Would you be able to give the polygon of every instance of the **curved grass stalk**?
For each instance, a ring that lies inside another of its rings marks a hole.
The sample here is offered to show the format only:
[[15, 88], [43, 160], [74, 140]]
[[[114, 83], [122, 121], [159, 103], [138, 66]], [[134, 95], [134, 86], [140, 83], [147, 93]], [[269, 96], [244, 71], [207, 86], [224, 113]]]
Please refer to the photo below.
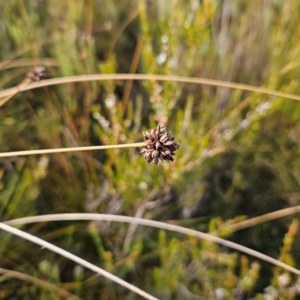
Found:
[[[16, 93], [14, 94], [12, 94], [5, 97], [1, 99], [0, 100], [0, 108], [3, 105], [13, 97]], [[19, 88], [20, 88], [27, 85], [31, 82], [31, 79], [27, 77], [16, 87]]]
[[116, 145], [112, 145], [92, 146], [81, 147], [59, 148], [49, 149], [33, 150], [17, 151], [0, 153], [0, 158], [7, 157], [36, 155], [43, 154], [61, 153], [68, 152], [89, 151], [99, 150], [112, 149], [129, 148], [133, 148], [142, 147], [146, 145], [146, 143], [142, 142], [140, 143], [120, 144]]
[[57, 292], [58, 296], [62, 299], [75, 300], [80, 300], [80, 298], [57, 286], [53, 284], [47, 282], [38, 278], [33, 277], [29, 275], [19, 272], [2, 268], [0, 268], [0, 274], [2, 274], [7, 277], [11, 278], [15, 278], [24, 281], [29, 282], [44, 289], [51, 291]]
[[61, 84], [78, 82], [89, 81], [114, 80], [140, 80], [163, 81], [169, 81], [187, 83], [201, 84], [213, 86], [226, 87], [232, 89], [236, 89], [264, 94], [267, 94], [273, 96], [286, 98], [294, 100], [300, 101], [300, 96], [298, 95], [282, 92], [277, 91], [261, 87], [258, 87], [249, 85], [210, 79], [202, 78], [188, 77], [168, 75], [140, 74], [93, 74], [89, 75], [84, 75], [56, 78], [41, 81], [29, 84], [30, 85], [21, 88], [17, 87], [12, 88], [0, 91], [0, 98], [17, 93], [18, 92], [29, 90], [42, 87]]
[[51, 35], [48, 39], [47, 37], [47, 41], [43, 41], [36, 44], [28, 43], [28, 44], [17, 49], [11, 52], [10, 53], [10, 54], [6, 56], [6, 60], [4, 61], [0, 61], [0, 70], [3, 70], [6, 65], [10, 63], [17, 57], [27, 52], [32, 51], [36, 49], [46, 45], [52, 43], [56, 41], [60, 38], [60, 35], [56, 34], [52, 36]]
[[269, 213], [256, 217], [236, 223], [235, 224], [227, 225], [230, 229], [233, 232], [241, 230], [250, 227], [269, 221], [283, 217], [300, 212], [300, 205], [297, 206], [288, 208]]
[[[5, 85], [9, 84], [12, 80], [16, 80], [16, 78], [23, 76], [23, 79], [28, 71], [28, 70], [21, 68], [17, 68], [10, 72], [6, 77], [1, 79], [0, 84], [0, 90], [2, 90]], [[11, 98], [13, 96], [12, 94]]]
[[20, 67], [28, 67], [38, 65], [51, 66], [58, 67], [59, 65], [57, 59], [49, 58], [23, 58], [19, 59], [15, 59], [10, 61], [4, 61], [0, 62], [1, 70]]
[[84, 260], [79, 257], [72, 254], [52, 244], [32, 235], [10, 226], [6, 224], [0, 222], [0, 229], [8, 232], [39, 245], [50, 250], [75, 262], [101, 275], [106, 278], [111, 280], [117, 283], [127, 289], [138, 294], [146, 299], [155, 300], [159, 300], [154, 297], [140, 289], [132, 285], [112, 274]]
[[139, 225], [148, 226], [171, 231], [185, 234], [190, 235], [216, 243], [233, 249], [250, 255], [270, 263], [287, 270], [295, 274], [300, 275], [300, 270], [297, 269], [266, 255], [256, 251], [240, 245], [215, 236], [213, 235], [194, 230], [179, 226], [175, 225], [151, 220], [133, 217], [103, 214], [75, 213], [71, 213], [67, 214], [57, 214], [37, 216], [22, 218], [4, 222], [13, 226], [37, 222], [58, 221], [82, 220], [107, 221], [130, 223]]

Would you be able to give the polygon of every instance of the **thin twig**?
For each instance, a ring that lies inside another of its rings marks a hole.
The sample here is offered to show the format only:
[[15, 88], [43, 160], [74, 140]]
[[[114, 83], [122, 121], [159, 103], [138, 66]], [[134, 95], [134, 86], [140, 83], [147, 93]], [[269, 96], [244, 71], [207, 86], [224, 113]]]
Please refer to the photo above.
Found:
[[[123, 246], [123, 253], [128, 253], [130, 249], [130, 245], [135, 232], [138, 226], [138, 224], [135, 224], [131, 223], [127, 231], [126, 235], [124, 239]], [[146, 210], [146, 205], [144, 205], [148, 203], [145, 203], [138, 209], [135, 215], [135, 218], [141, 218], [144, 214]]]
[[21, 19], [24, 24], [25, 29], [29, 37], [31, 44], [35, 45], [34, 49], [33, 50], [36, 57], [39, 58], [39, 54], [36, 45], [36, 41], [35, 37], [33, 33], [32, 27], [30, 23], [28, 14], [25, 7], [23, 0], [17, 0], [17, 6], [21, 15]]
[[35, 155], [44, 154], [60, 153], [69, 152], [88, 151], [101, 150], [110, 149], [131, 148], [143, 147], [147, 144], [144, 141], [140, 143], [120, 144], [116, 145], [112, 145], [92, 146], [81, 147], [59, 148], [50, 149], [32, 150], [28, 150], [20, 151], [6, 152], [0, 153], [0, 158], [6, 157], [21, 156]]
[[[136, 72], [140, 58], [143, 43], [143, 39], [142, 36], [139, 36], [133, 56], [132, 62], [128, 73], [133, 74]], [[122, 99], [123, 113], [124, 115], [127, 105], [130, 94], [131, 88], [132, 88], [133, 80], [127, 80], [125, 86], [124, 91]]]
[[[134, 217], [137, 218], [143, 218], [144, 215], [147, 210], [156, 208], [157, 207], [170, 200], [170, 191], [168, 191], [167, 196], [163, 197], [163, 199], [156, 200], [154, 201], [150, 201], [150, 200], [153, 196], [154, 195], [149, 195], [147, 200], [139, 207]], [[123, 244], [123, 253], [128, 253], [130, 249], [130, 245], [136, 230], [137, 230], [138, 226], [138, 224], [131, 223], [129, 227], [125, 236]]]
[[230, 231], [234, 232], [263, 223], [269, 221], [283, 217], [300, 212], [300, 205], [298, 206], [292, 207], [280, 210], [270, 213], [266, 214], [256, 217], [230, 225], [226, 225], [230, 228]]
[[79, 257], [72, 254], [58, 247], [39, 238], [8, 225], [0, 222], [0, 229], [9, 232], [22, 238], [32, 242], [50, 250], [75, 262], [115, 282], [131, 291], [136, 293], [141, 296], [143, 296], [145, 299], [156, 300], [158, 299], [154, 297], [140, 289], [134, 286], [112, 274], [84, 260]]
[[31, 79], [27, 77], [16, 87], [18, 88], [14, 94], [9, 95], [2, 99], [0, 99], [0, 107], [2, 106], [11, 99], [14, 95], [18, 93], [18, 92], [21, 88], [22, 87], [28, 85], [31, 81]]
[[139, 15], [143, 8], [137, 7], [138, 8], [134, 8], [129, 14], [126, 19], [125, 19], [117, 30], [117, 31], [110, 35], [113, 37], [110, 43], [108, 53], [111, 53], [113, 50], [118, 40], [122, 33], [129, 24]]
[[29, 282], [33, 284], [41, 287], [48, 290], [57, 292], [57, 293], [60, 298], [69, 299], [67, 300], [75, 299], [80, 300], [80, 298], [61, 288], [53, 284], [47, 282], [38, 278], [33, 277], [29, 275], [19, 272], [2, 268], [0, 268], [0, 274], [2, 274], [6, 277], [12, 278], [16, 278], [23, 281]]
[[106, 214], [98, 214], [78, 213], [72, 214], [56, 214], [30, 217], [17, 219], [5, 222], [6, 223], [14, 226], [22, 224], [26, 224], [36, 222], [59, 221], [82, 220], [108, 221], [121, 222], [136, 224], [158, 228], [185, 234], [190, 235], [216, 243], [236, 250], [250, 255], [285, 269], [295, 274], [300, 275], [300, 271], [292, 267], [273, 258], [259, 252], [240, 245], [215, 236], [213, 235], [194, 230], [179, 226], [171, 224], [156, 221], [125, 216], [112, 215]]
[[[90, 75], [82, 75], [50, 79], [32, 83], [27, 86], [22, 88], [20, 91], [25, 91], [46, 86], [77, 82], [90, 81], [113, 80], [139, 80], [162, 81], [170, 81], [186, 83], [202, 84], [206, 85], [215, 86], [225, 87], [233, 89], [243, 90], [253, 92], [279, 97], [300, 101], [300, 96], [293, 94], [277, 91], [266, 88], [253, 86], [249, 85], [210, 79], [190, 77], [167, 75], [141, 74], [92, 74]], [[0, 98], [5, 97], [9, 95], [14, 94], [17, 89], [16, 87], [0, 91]]]
[[[251, 97], [249, 96], [241, 102], [226, 116], [218, 122], [206, 132], [203, 136], [204, 137], [210, 139], [216, 134], [218, 130], [220, 130], [224, 121], [225, 120], [232, 119], [237, 116], [240, 111], [245, 108], [249, 105], [251, 101]], [[218, 154], [226, 151], [226, 148], [223, 146], [221, 146], [210, 150], [207, 156], [205, 157], [201, 156], [194, 160], [195, 161], [190, 161], [185, 165], [183, 169], [184, 171], [188, 171], [192, 168], [201, 163], [208, 157], [211, 157]], [[218, 148], [218, 151], [214, 151], [217, 150]]]
[[226, 120], [228, 119], [232, 119], [237, 116], [240, 111], [245, 108], [249, 105], [251, 101], [251, 97], [249, 96], [241, 102], [223, 119], [221, 120], [211, 128], [209, 129], [205, 135], [205, 136], [209, 138], [217, 131], [221, 128], [223, 121], [224, 123], [224, 119]]
[[14, 80], [22, 75], [24, 79], [25, 75], [28, 71], [28, 69], [24, 70], [26, 69], [21, 68], [17, 68], [9, 73], [6, 77], [1, 80], [0, 85], [0, 90], [2, 90], [4, 86], [11, 82], [13, 80]]
[[49, 58], [22, 58], [20, 59], [19, 59], [3, 61], [0, 62], [0, 66], [2, 63], [3, 67], [0, 69], [2, 70], [20, 67], [27, 67], [39, 65], [47, 66], [51, 66], [58, 67], [59, 65], [59, 63], [57, 59]]
[[3, 70], [6, 65], [11, 63], [17, 57], [27, 52], [46, 45], [50, 43], [56, 42], [60, 37], [60, 35], [58, 34], [54, 34], [54, 35], [48, 38], [47, 37], [47, 41], [43, 41], [35, 45], [34, 45], [31, 43], [15, 50], [15, 51], [10, 52], [10, 54], [6, 56], [6, 60], [4, 61], [0, 61], [0, 70]]

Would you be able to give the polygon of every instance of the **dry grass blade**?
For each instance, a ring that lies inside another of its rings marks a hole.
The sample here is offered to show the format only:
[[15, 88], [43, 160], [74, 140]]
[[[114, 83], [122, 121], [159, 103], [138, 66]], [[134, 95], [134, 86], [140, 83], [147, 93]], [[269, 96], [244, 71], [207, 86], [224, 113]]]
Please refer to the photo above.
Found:
[[240, 230], [253, 226], [269, 221], [287, 216], [292, 214], [299, 213], [300, 211], [300, 205], [298, 206], [292, 207], [280, 210], [249, 219], [235, 224], [229, 225], [230, 230], [234, 232]]
[[116, 31], [116, 32], [113, 33], [112, 36], [113, 37], [110, 43], [109, 50], [108, 52], [111, 53], [113, 50], [116, 44], [122, 33], [129, 24], [139, 15], [143, 8], [143, 7], [141, 8], [137, 7], [131, 11], [127, 17]]
[[220, 130], [221, 126], [222, 126], [222, 122], [224, 122], [224, 119], [232, 119], [236, 117], [241, 111], [241, 110], [245, 108], [250, 104], [251, 98], [252, 97], [248, 97], [245, 99], [236, 106], [225, 118], [221, 120], [210, 129], [209, 130], [205, 135], [206, 137], [210, 137], [209, 138], [219, 130]]
[[[143, 37], [141, 36], [139, 36], [135, 50], [133, 56], [131, 65], [129, 71], [130, 74], [134, 74], [136, 72], [140, 58], [142, 50], [143, 41]], [[128, 80], [125, 85], [124, 92], [122, 99], [123, 113], [124, 113], [129, 99], [131, 88], [132, 88], [133, 80]]]
[[60, 288], [53, 284], [49, 283], [45, 281], [28, 275], [20, 272], [15, 271], [2, 268], [0, 268], [0, 274], [3, 274], [3, 276], [11, 278], [15, 278], [24, 281], [31, 283], [37, 286], [40, 286], [41, 288], [56, 292], [60, 298], [61, 299], [76, 300], [74, 299], [80, 300], [80, 298], [76, 296], [61, 288]]
[[0, 107], [4, 104], [10, 99], [18, 92], [24, 87], [30, 83], [31, 82], [35, 82], [45, 78], [46, 75], [45, 68], [44, 66], [34, 66], [34, 67], [30, 69], [27, 73], [27, 77], [17, 86], [15, 87], [17, 88], [14, 94], [9, 95], [4, 98], [0, 100]]
[[89, 151], [99, 150], [112, 149], [129, 148], [133, 148], [142, 147], [146, 145], [146, 143], [142, 142], [140, 143], [123, 144], [113, 145], [92, 146], [80, 147], [60, 148], [50, 149], [34, 150], [16, 151], [12, 152], [0, 153], [0, 158], [6, 157], [21, 156], [37, 155], [42, 154], [63, 153], [68, 152]]
[[0, 100], [0, 107], [6, 103], [8, 101], [23, 87], [27, 85], [31, 82], [31, 79], [30, 78], [26, 78], [15, 88], [18, 88], [16, 92], [13, 94], [7, 96], [1, 99]]
[[111, 280], [117, 283], [127, 289], [138, 294], [146, 299], [155, 300], [158, 299], [152, 296], [140, 289], [136, 287], [100, 268], [60, 248], [39, 238], [27, 233], [3, 223], [0, 223], [0, 229], [8, 232], [39, 245], [47, 249], [67, 258], [101, 275], [106, 278]]
[[59, 65], [58, 61], [56, 59], [48, 58], [27, 58], [25, 59], [17, 59], [9, 61], [10, 60], [0, 62], [0, 66], [2, 65], [1, 69], [3, 70], [12, 68], [23, 67], [28, 67], [38, 65], [51, 66], [58, 67]]
[[[60, 84], [89, 81], [114, 80], [141, 80], [164, 81], [169, 81], [187, 83], [201, 84], [214, 86], [225, 87], [232, 89], [236, 89], [264, 94], [300, 101], [300, 96], [298, 95], [282, 92], [277, 91], [261, 87], [258, 87], [249, 85], [210, 79], [202, 78], [189, 77], [166, 75], [140, 74], [93, 74], [89, 75], [84, 75], [74, 76], [59, 78], [55, 78], [33, 83], [20, 89], [20, 91], [24, 91], [42, 87]], [[19, 89], [15, 87], [6, 90], [0, 91], [0, 98], [5, 97], [9, 95], [15, 94]]]
[[39, 48], [48, 44], [52, 43], [56, 41], [60, 38], [60, 34], [56, 34], [50, 37], [45, 41], [40, 42], [36, 44], [28, 43], [28, 44], [24, 46], [24, 45], [14, 51], [13, 51], [8, 55], [6, 56], [6, 60], [0, 62], [0, 69], [3, 70], [7, 64], [9, 64], [13, 63], [11, 62], [16, 60], [15, 58], [27, 52], [32, 51], [37, 48]]
[[17, 219], [5, 222], [5, 223], [13, 226], [37, 222], [58, 221], [81, 220], [109, 221], [118, 222], [122, 222], [148, 226], [194, 236], [225, 246], [250, 255], [270, 263], [287, 270], [299, 276], [300, 274], [300, 270], [299, 270], [268, 256], [256, 251], [240, 245], [215, 236], [210, 234], [204, 233], [194, 230], [175, 225], [165, 223], [156, 221], [132, 217], [125, 216], [121, 216], [105, 214], [95, 214], [80, 213], [76, 214], [58, 214], [38, 216]]

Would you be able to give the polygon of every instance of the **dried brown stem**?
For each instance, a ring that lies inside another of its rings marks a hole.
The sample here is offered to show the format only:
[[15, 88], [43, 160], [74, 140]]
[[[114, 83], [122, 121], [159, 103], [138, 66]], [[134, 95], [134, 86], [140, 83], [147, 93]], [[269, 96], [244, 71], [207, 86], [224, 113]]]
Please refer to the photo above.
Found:
[[0, 222], [0, 229], [20, 237], [26, 240], [30, 241], [64, 257], [77, 263], [78, 264], [83, 266], [101, 275], [106, 278], [111, 280], [117, 283], [127, 289], [138, 294], [146, 299], [153, 300], [158, 300], [154, 297], [140, 289], [132, 285], [118, 277], [98, 267], [75, 255], [56, 246], [37, 237], [20, 230], [12, 227], [6, 224]]
[[113, 37], [110, 44], [108, 53], [109, 52], [110, 54], [113, 50], [118, 40], [122, 33], [125, 29], [140, 13], [143, 8], [141, 8], [137, 7], [132, 10], [127, 17], [116, 31], [112, 35]]
[[246, 247], [224, 239], [217, 237], [213, 235], [175, 225], [157, 221], [145, 219], [130, 217], [126, 216], [103, 214], [95, 214], [81, 213], [73, 214], [58, 214], [38, 216], [17, 219], [5, 222], [0, 224], [8, 224], [12, 226], [37, 222], [57, 221], [84, 220], [107, 221], [121, 222], [135, 224], [157, 228], [171, 231], [189, 235], [193, 236], [213, 242], [236, 250], [250, 255], [275, 265], [291, 272], [300, 276], [300, 270], [286, 264], [266, 255], [259, 252]]
[[8, 60], [0, 62], [0, 69], [2, 70], [14, 68], [25, 67], [29, 67], [39, 65], [50, 66], [54, 67], [58, 67], [59, 65], [57, 59], [49, 58], [22, 58], [20, 59]]
[[129, 148], [133, 148], [142, 147], [146, 145], [146, 143], [142, 142], [140, 143], [123, 144], [113, 145], [91, 146], [81, 147], [59, 148], [51, 149], [33, 150], [17, 151], [0, 153], [0, 158], [6, 157], [21, 156], [35, 155], [44, 154], [61, 153], [68, 152], [89, 151], [99, 150], [112, 149]]
[[[141, 53], [143, 43], [143, 39], [142, 36], [139, 36], [136, 46], [129, 72], [130, 74], [134, 74], [136, 72], [137, 68]], [[125, 112], [127, 105], [129, 97], [133, 82], [133, 80], [128, 80], [125, 85], [124, 92], [122, 99], [123, 113]]]
[[80, 298], [68, 292], [68, 291], [58, 287], [56, 285], [49, 283], [45, 281], [28, 275], [20, 272], [15, 271], [2, 268], [0, 268], [0, 274], [3, 274], [3, 276], [12, 278], [16, 278], [23, 281], [29, 282], [33, 284], [41, 287], [48, 290], [56, 292], [60, 298], [71, 300], [71, 299], [76, 300], [74, 299], [80, 300]]
[[[33, 83], [21, 88], [20, 91], [24, 91], [42, 87], [60, 84], [79, 82], [90, 81], [113, 80], [139, 80], [162, 81], [169, 81], [187, 83], [201, 84], [213, 86], [228, 87], [226, 88], [236, 89], [259, 93], [263, 94], [267, 94], [272, 96], [285, 98], [300, 101], [300, 96], [293, 94], [277, 91], [266, 88], [253, 86], [249, 85], [210, 79], [167, 75], [141, 74], [92, 74], [90, 75], [83, 75], [59, 78], [55, 78]], [[0, 91], [0, 98], [13, 94], [17, 91], [19, 91], [17, 86], [16, 87]]]
[[292, 207], [280, 210], [260, 216], [253, 218], [234, 224], [230, 225], [230, 230], [234, 232], [263, 223], [269, 221], [276, 219], [294, 214], [300, 212], [300, 205], [298, 206]]
[[24, 79], [16, 88], [17, 88], [15, 92], [15, 93], [12, 94], [7, 96], [2, 99], [0, 99], [0, 107], [4, 105], [7, 102], [16, 94], [21, 90], [21, 88], [27, 85], [31, 82], [31, 79], [27, 77], [27, 78]]

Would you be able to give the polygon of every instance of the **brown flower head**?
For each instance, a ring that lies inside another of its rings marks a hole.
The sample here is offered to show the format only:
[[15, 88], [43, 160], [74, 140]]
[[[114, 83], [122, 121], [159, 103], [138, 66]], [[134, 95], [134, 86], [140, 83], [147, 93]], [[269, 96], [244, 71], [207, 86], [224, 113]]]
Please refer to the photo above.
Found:
[[180, 146], [174, 140], [174, 138], [171, 133], [172, 132], [167, 132], [165, 127], [158, 126], [156, 129], [152, 129], [149, 134], [149, 132], [144, 132], [144, 139], [146, 144], [140, 153], [144, 153], [145, 160], [149, 163], [153, 163], [157, 165], [158, 162], [165, 160], [172, 161], [174, 160], [173, 156], [176, 154], [174, 153]]
[[29, 78], [33, 81], [39, 81], [43, 79], [45, 79], [46, 75], [46, 71], [44, 66], [35, 66], [28, 71], [27, 76]]

